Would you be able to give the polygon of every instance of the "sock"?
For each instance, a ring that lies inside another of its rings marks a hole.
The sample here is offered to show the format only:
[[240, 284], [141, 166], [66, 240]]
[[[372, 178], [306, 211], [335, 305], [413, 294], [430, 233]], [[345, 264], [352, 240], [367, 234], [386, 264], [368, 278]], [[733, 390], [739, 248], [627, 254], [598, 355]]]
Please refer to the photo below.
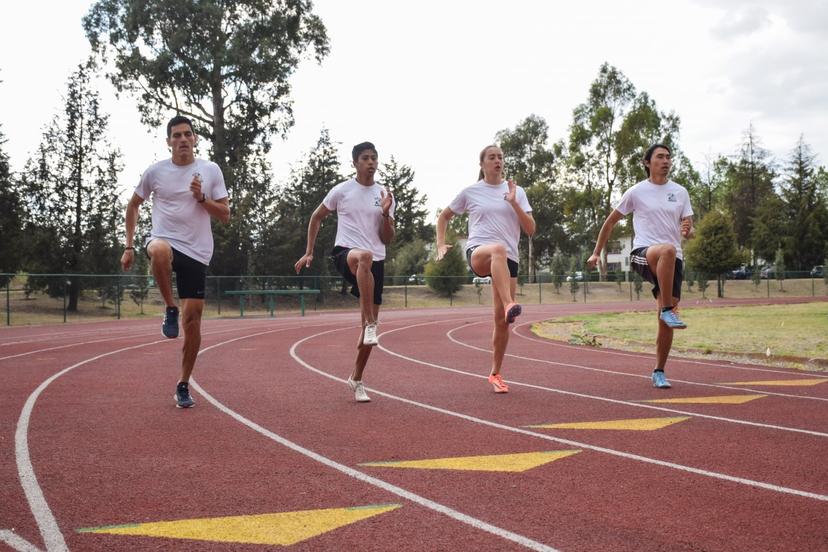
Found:
[[655, 368], [654, 372], [662, 372], [663, 374], [664, 370], [662, 367], [662, 369]]
[[673, 309], [673, 306], [666, 306], [661, 309], [662, 312], [665, 312]]

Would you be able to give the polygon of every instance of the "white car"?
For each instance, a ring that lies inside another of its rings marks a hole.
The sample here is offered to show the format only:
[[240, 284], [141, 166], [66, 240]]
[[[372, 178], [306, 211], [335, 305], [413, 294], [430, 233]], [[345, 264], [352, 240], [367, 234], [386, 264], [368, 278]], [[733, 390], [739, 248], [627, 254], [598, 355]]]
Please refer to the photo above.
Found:
[[[575, 273], [574, 280], [577, 281], [583, 281], [583, 272], [581, 271], [576, 271]], [[569, 274], [566, 278], [566, 281], [569, 282], [573, 281], [573, 276]]]
[[492, 277], [489, 276], [485, 277], [474, 277], [472, 281], [472, 283], [476, 286], [478, 286], [484, 284], [491, 284], [491, 278]]

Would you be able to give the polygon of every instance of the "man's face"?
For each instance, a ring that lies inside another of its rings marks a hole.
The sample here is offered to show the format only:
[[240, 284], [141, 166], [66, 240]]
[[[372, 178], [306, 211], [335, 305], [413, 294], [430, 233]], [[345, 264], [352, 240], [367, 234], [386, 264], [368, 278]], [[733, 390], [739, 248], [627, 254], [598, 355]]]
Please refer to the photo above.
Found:
[[185, 157], [192, 156], [194, 151], [194, 146], [196, 142], [196, 136], [193, 132], [189, 124], [185, 123], [181, 123], [171, 128], [170, 136], [167, 139], [167, 143], [175, 157]]
[[377, 169], [378, 161], [377, 162], [378, 157], [376, 152], [370, 149], [367, 149], [360, 152], [354, 164], [358, 174], [364, 175], [373, 176]]
[[655, 148], [648, 165], [650, 170], [651, 175], [664, 177], [668, 174], [671, 168], [672, 161], [670, 152], [664, 148]]

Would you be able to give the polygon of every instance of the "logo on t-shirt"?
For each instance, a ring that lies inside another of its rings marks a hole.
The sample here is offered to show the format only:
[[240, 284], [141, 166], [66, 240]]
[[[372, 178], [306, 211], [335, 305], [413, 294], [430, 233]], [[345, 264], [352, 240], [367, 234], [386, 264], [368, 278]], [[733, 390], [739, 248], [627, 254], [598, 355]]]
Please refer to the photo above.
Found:
[[379, 196], [375, 196], [374, 201], [374, 206], [377, 207], [381, 207], [381, 199]]
[[667, 194], [667, 201], [670, 202], [677, 202], [677, 200], [674, 193], [671, 192]]

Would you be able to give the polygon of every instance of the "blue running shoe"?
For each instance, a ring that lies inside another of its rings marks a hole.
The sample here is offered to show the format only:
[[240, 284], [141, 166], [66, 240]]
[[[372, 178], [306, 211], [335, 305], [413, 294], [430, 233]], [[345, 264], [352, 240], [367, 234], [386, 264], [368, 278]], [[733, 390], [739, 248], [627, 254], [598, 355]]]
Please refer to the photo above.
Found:
[[687, 327], [685, 323], [679, 319], [674, 309], [671, 309], [666, 311], [662, 311], [659, 316], [660, 320], [664, 322], [668, 327], [675, 329], [684, 329]]
[[653, 386], [660, 389], [667, 389], [671, 388], [671, 385], [668, 380], [667, 380], [663, 371], [654, 371], [652, 374], [652, 378]]
[[194, 407], [195, 403], [190, 394], [187, 382], [178, 382], [176, 391], [174, 398], [177, 408], [189, 408]]
[[162, 326], [162, 334], [168, 338], [177, 338], [179, 334], [178, 319], [179, 311], [178, 307], [173, 306], [166, 308], [165, 315]]

